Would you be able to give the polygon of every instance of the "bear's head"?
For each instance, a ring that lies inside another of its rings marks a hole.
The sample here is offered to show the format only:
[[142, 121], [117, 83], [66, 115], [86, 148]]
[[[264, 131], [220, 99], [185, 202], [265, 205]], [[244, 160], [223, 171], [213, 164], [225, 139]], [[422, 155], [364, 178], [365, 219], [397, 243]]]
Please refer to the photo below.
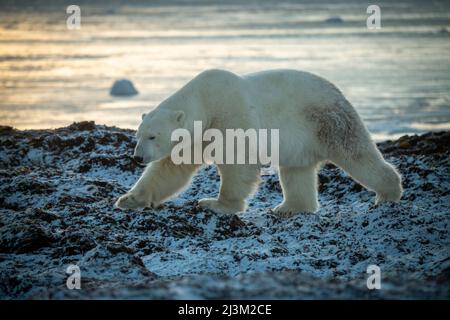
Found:
[[145, 164], [164, 158], [170, 155], [172, 149], [176, 142], [171, 141], [172, 132], [176, 129], [183, 127], [185, 114], [183, 111], [177, 111], [162, 109], [157, 109], [149, 113], [142, 115], [142, 121], [138, 128], [136, 135], [137, 139], [137, 144], [134, 153], [134, 159], [138, 162]]

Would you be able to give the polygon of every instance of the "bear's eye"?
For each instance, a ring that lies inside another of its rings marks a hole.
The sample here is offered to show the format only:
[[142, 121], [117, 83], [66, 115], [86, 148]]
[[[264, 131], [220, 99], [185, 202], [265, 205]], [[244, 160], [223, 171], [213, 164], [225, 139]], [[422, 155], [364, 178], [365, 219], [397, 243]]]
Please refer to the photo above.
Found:
[[155, 136], [151, 136], [147, 139], [152, 140], [156, 139], [155, 138]]

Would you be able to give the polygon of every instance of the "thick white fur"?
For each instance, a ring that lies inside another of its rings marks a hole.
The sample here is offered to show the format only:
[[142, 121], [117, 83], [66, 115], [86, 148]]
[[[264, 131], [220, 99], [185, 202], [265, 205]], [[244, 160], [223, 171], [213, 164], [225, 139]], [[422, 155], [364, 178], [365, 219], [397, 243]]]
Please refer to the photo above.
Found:
[[[241, 76], [222, 70], [208, 70], [199, 75], [145, 116], [137, 132], [138, 143], [134, 154], [143, 158], [146, 163], [151, 162], [134, 187], [117, 201], [117, 206], [124, 208], [134, 208], [160, 204], [187, 185], [198, 165], [174, 165], [170, 159], [170, 151], [174, 143], [170, 142], [170, 133], [177, 128], [187, 128], [193, 135], [193, 121], [203, 121], [203, 129], [216, 128], [225, 133], [225, 129], [247, 128], [264, 129], [279, 129], [280, 143], [279, 171], [284, 200], [274, 211], [283, 217], [302, 212], [313, 212], [318, 209], [317, 192], [317, 171], [321, 162], [328, 160], [339, 166], [365, 187], [377, 193], [377, 202], [398, 201], [402, 195], [401, 179], [394, 167], [386, 162], [372, 141], [365, 126], [354, 109], [337, 88], [326, 80], [310, 73], [292, 70], [273, 70]], [[218, 199], [202, 199], [200, 205], [220, 213], [233, 213], [245, 210], [245, 200], [256, 188], [259, 182], [260, 165], [219, 165], [221, 187]], [[156, 138], [149, 140], [148, 135]]]

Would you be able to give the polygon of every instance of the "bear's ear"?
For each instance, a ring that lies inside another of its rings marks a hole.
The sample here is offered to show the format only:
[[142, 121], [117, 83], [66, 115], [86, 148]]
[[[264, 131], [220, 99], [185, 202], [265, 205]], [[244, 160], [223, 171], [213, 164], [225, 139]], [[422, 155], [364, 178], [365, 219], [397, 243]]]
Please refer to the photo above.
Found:
[[182, 123], [184, 121], [185, 115], [184, 111], [180, 110], [175, 112], [175, 120], [180, 123]]
[[142, 121], [146, 115], [147, 114], [143, 113], [141, 119], [142, 117]]

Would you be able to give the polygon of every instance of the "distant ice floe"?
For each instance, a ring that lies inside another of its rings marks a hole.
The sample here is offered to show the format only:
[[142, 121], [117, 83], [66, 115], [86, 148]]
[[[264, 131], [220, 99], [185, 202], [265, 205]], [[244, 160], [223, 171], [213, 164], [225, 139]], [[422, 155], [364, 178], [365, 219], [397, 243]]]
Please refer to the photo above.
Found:
[[138, 92], [131, 81], [126, 79], [116, 80], [112, 87], [109, 93], [113, 96], [130, 96], [138, 94]]
[[342, 18], [338, 16], [333, 16], [335, 17], [330, 17], [326, 19], [325, 20], [326, 23], [334, 23], [332, 24], [336, 23], [339, 24], [344, 22]]

